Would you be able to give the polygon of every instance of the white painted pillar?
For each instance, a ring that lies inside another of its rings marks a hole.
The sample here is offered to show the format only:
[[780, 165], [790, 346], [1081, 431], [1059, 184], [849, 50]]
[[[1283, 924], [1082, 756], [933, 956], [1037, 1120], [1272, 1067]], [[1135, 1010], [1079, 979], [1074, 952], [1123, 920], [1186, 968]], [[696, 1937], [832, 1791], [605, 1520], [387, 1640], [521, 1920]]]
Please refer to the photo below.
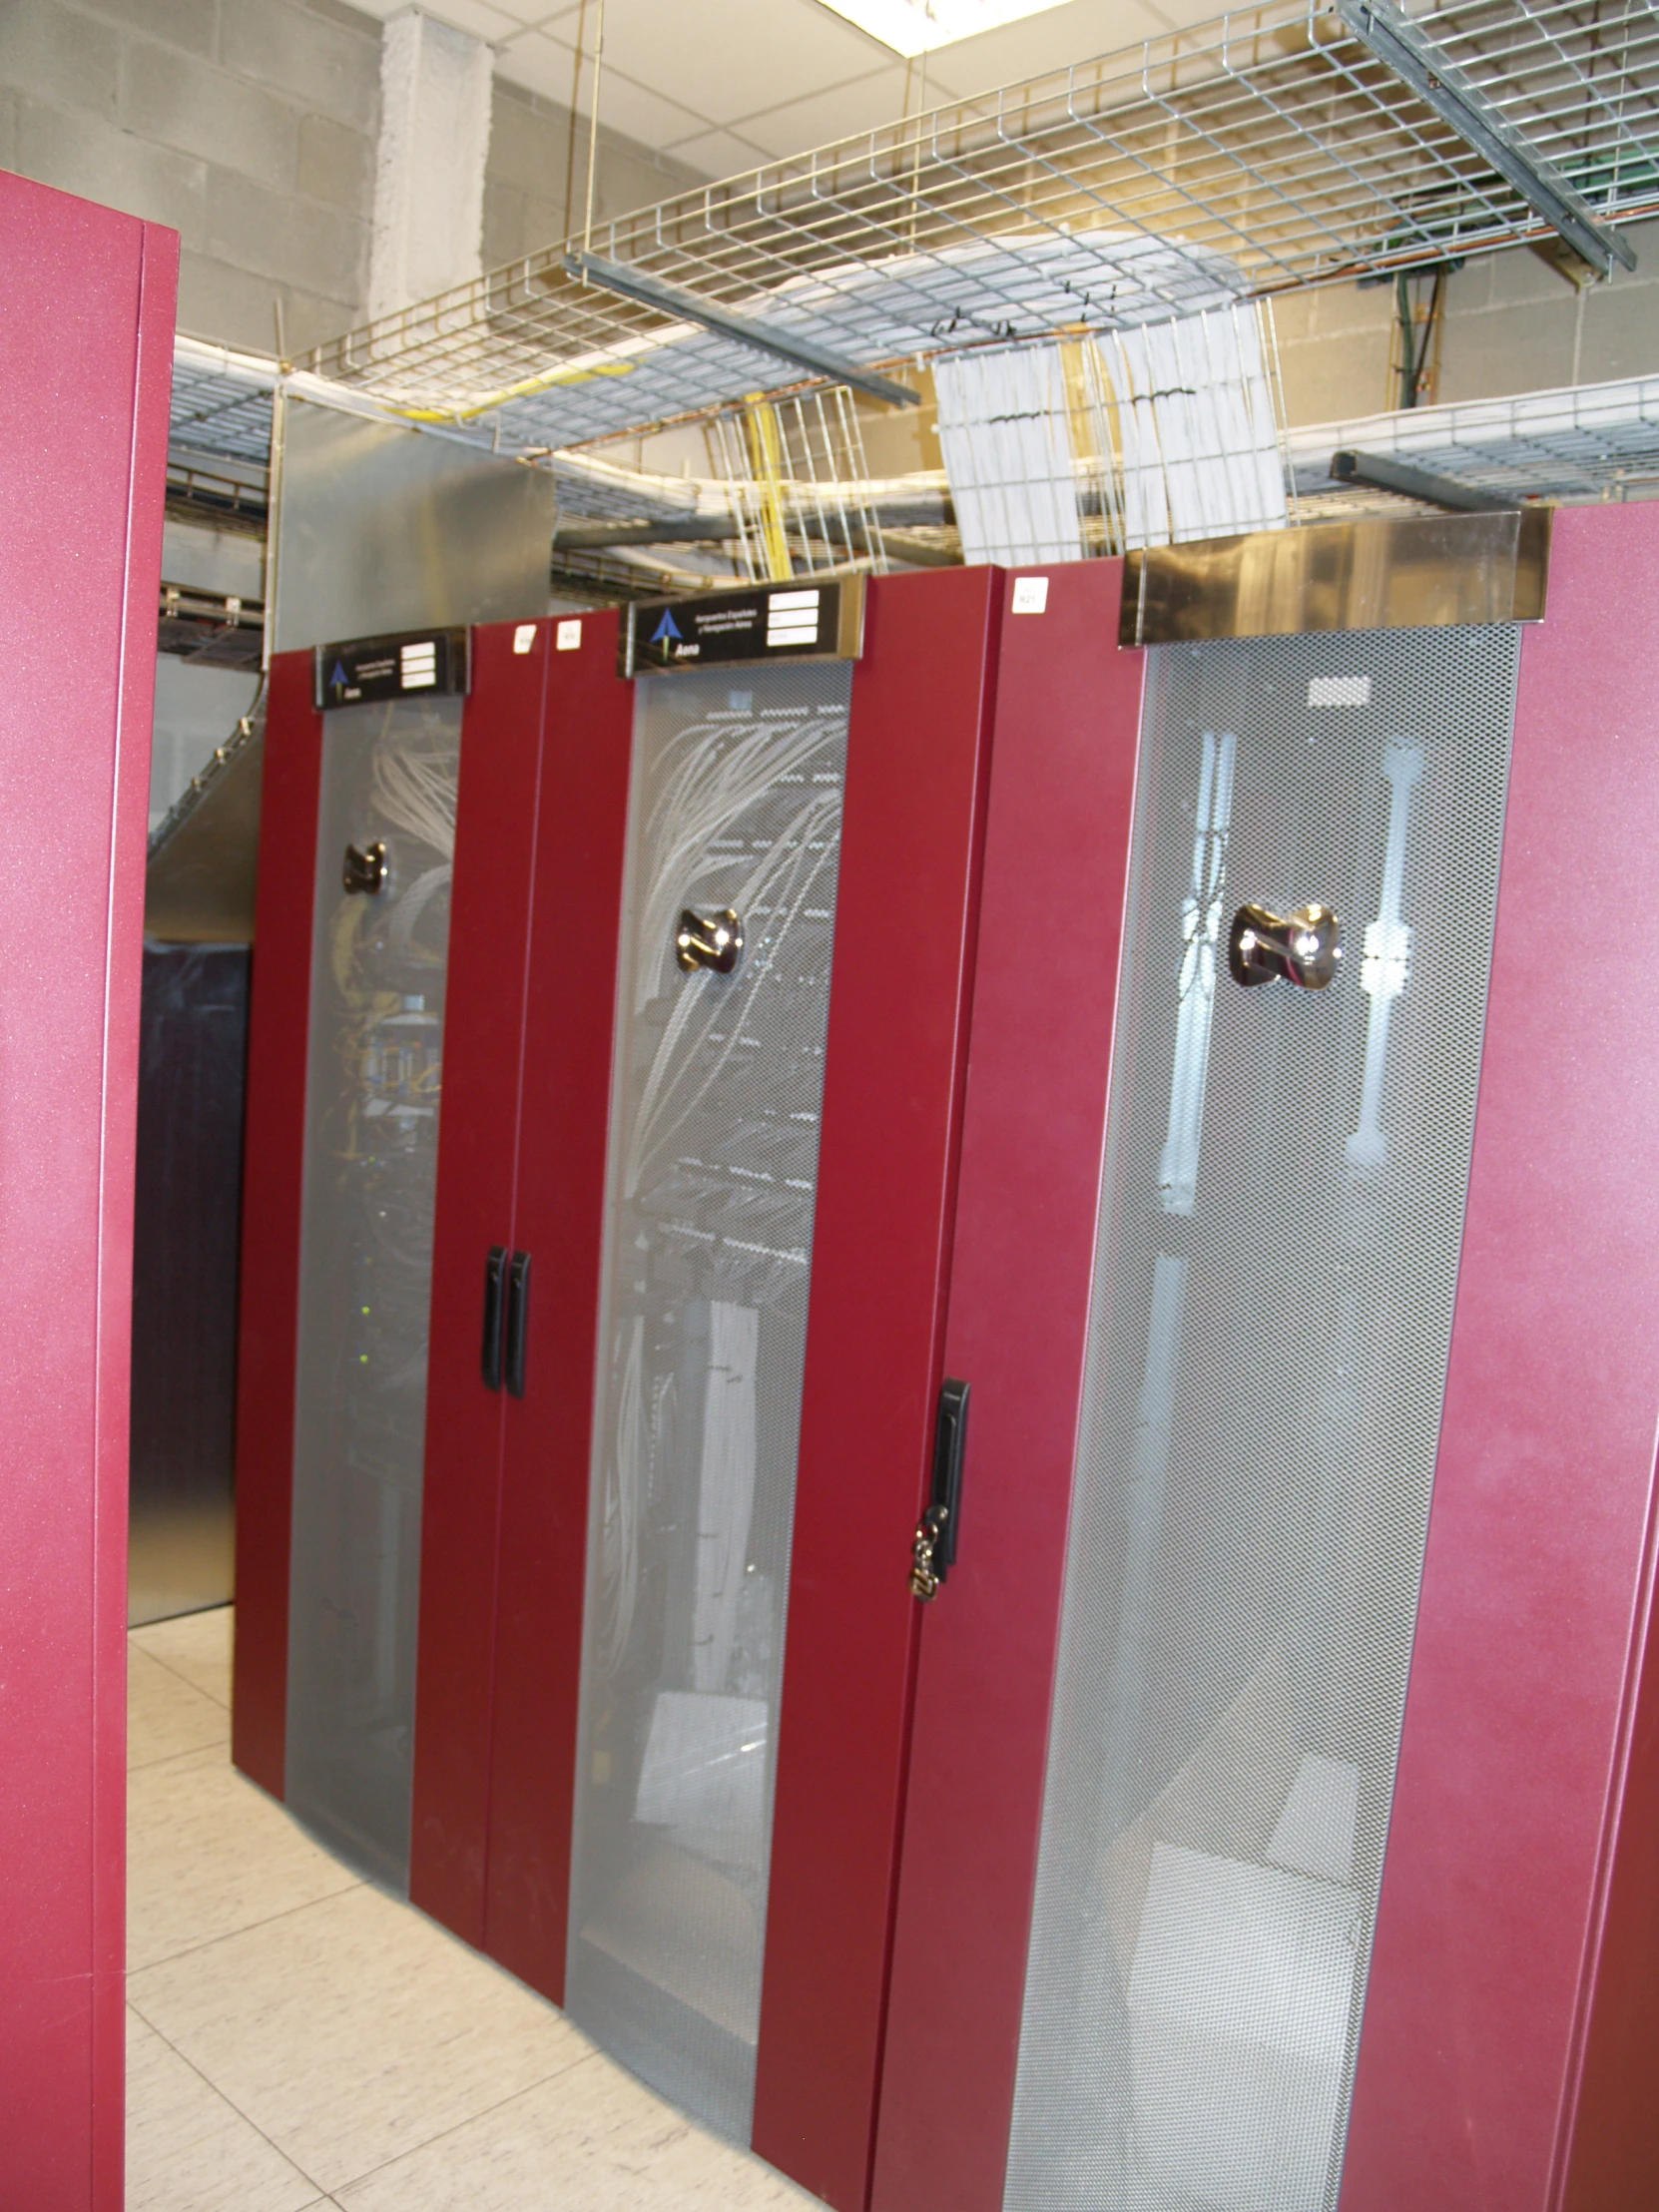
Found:
[[369, 276], [369, 314], [375, 319], [477, 277], [481, 273], [483, 191], [490, 130], [492, 49], [484, 42], [411, 6], [386, 20], [382, 33], [381, 102]]

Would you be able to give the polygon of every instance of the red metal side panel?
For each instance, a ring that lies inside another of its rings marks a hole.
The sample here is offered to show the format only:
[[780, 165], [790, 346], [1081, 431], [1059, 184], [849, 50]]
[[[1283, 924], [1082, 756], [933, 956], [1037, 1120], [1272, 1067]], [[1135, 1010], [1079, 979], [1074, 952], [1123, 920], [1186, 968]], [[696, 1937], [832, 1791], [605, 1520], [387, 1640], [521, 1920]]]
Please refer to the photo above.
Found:
[[[1557, 517], [1546, 622], [1525, 636], [1484, 1059], [1451, 1359], [1400, 1764], [1341, 2203], [1346, 2212], [1540, 2212], [1556, 2205], [1580, 2040], [1578, 2010], [1591, 1985], [1633, 1670], [1644, 1620], [1659, 1383], [1659, 1177], [1654, 1170], [1654, 1070], [1659, 1064], [1659, 907], [1649, 893], [1659, 855], [1659, 508], [1568, 509]], [[1647, 2111], [1621, 2116], [1651, 2147], [1651, 2041], [1630, 2054]], [[1653, 2201], [1652, 2187], [1578, 2200], [1614, 2212]], [[1638, 1841], [1651, 1902], [1652, 1826]], [[1628, 2018], [1652, 2021], [1651, 1984]], [[1653, 1817], [1650, 1769], [1638, 1813]]]
[[580, 648], [551, 654], [537, 842], [515, 1243], [532, 1257], [525, 1397], [507, 1402], [485, 1947], [513, 1971], [559, 2002], [564, 1982], [586, 1535], [615, 996], [633, 719], [633, 687], [615, 674], [618, 618], [610, 612], [582, 617]]
[[960, 1558], [922, 1625], [873, 2196], [876, 2212], [994, 2212], [1001, 2204], [1022, 2004], [1071, 1489], [1083, 1382], [1145, 657], [1116, 648], [1122, 563], [1100, 561], [1053, 569], [1043, 617], [1006, 617], [1001, 650], [945, 1371], [972, 1382]]
[[1648, 1621], [1638, 1653], [1641, 1677], [1630, 1685], [1633, 1722], [1622, 1796], [1605, 1842], [1606, 1895], [1593, 1968], [1581, 1996], [1582, 2062], [1570, 2131], [1564, 2138], [1566, 2173], [1560, 2200], [1563, 2212], [1596, 2212], [1659, 2204], [1659, 2099], [1654, 2096], [1654, 2054], [1659, 2045], [1659, 1613], [1653, 1605], [1652, 1559], [1647, 1564]]
[[503, 1394], [486, 1388], [480, 1370], [485, 1258], [492, 1245], [512, 1246], [528, 926], [550, 629], [542, 623], [529, 654], [514, 653], [515, 625], [482, 626], [472, 632], [471, 689], [464, 715], [446, 991], [426, 1422], [410, 1891], [413, 1901], [475, 1945], [483, 1942]]
[[308, 1020], [322, 719], [312, 706], [312, 656], [298, 651], [276, 657], [270, 671], [250, 1014], [239, 1330], [236, 1473], [237, 1605], [232, 1754], [238, 1766], [276, 1796], [283, 1795], [294, 1393]]
[[119, 2212], [123, 2193], [126, 1500], [134, 1137], [150, 728], [178, 244], [174, 235], [12, 177], [0, 176], [0, 269], [7, 302], [0, 394], [0, 658], [8, 687], [0, 741], [0, 2145], [4, 2202], [60, 2212]]
[[969, 569], [871, 583], [864, 656], [854, 679], [830, 1019], [753, 2141], [759, 2153], [845, 2212], [864, 2203], [868, 2188], [917, 1613], [906, 1587], [909, 1545], [925, 1490], [938, 1385], [977, 897], [977, 870], [1002, 582], [997, 571]]

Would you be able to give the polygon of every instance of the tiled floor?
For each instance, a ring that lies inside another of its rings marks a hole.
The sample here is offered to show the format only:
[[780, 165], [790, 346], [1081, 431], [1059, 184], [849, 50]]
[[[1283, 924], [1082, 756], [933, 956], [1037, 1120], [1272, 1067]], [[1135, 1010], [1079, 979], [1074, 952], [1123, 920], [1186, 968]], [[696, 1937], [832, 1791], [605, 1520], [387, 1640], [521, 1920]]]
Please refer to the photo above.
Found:
[[223, 1610], [141, 1628], [130, 1637], [129, 2212], [810, 2212], [815, 2202], [758, 2161], [707, 2134], [597, 2051], [559, 2012], [415, 1912], [361, 1883], [229, 1765], [230, 1614]]

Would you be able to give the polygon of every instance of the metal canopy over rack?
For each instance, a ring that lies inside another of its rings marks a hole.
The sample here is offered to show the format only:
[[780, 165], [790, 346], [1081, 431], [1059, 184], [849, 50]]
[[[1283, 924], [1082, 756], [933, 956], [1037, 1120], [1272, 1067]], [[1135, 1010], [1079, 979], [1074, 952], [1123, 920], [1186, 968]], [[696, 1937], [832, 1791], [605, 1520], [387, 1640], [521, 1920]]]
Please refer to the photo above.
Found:
[[1337, 507], [1398, 506], [1387, 494], [1355, 495], [1353, 488], [1330, 480], [1333, 454], [1343, 448], [1408, 462], [1488, 493], [1576, 500], [1659, 494], [1659, 375], [1395, 412], [1348, 422], [1296, 428], [1288, 437], [1288, 461], [1303, 500], [1318, 499], [1321, 514]]
[[[869, 366], [978, 342], [1159, 320], [1235, 293], [1259, 294], [1441, 262], [1549, 233], [1535, 206], [1318, 0], [1282, 0], [777, 164], [605, 224], [588, 243], [595, 257], [686, 296], [683, 315], [587, 281], [562, 244], [316, 349], [307, 366], [429, 420], [490, 423], [504, 447], [568, 446], [708, 410], [780, 381], [778, 358], [722, 331], [734, 315]], [[1610, 226], [1659, 210], [1659, 16], [1647, 0], [1448, 0], [1410, 16], [1412, 40], [1537, 173]]]

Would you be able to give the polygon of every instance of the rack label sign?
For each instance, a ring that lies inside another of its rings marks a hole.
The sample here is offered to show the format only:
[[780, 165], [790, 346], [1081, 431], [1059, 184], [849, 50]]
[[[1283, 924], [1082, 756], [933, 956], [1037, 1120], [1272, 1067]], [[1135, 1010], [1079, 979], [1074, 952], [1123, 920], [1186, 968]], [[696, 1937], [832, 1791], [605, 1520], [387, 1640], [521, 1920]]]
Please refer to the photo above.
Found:
[[420, 695], [455, 696], [467, 693], [469, 669], [468, 633], [465, 629], [448, 629], [326, 644], [314, 649], [314, 703], [318, 711]]
[[623, 677], [720, 665], [759, 664], [782, 659], [841, 660], [860, 656], [862, 639], [863, 578], [854, 577], [811, 584], [779, 584], [667, 602], [636, 603], [628, 611], [619, 642], [619, 672]]

